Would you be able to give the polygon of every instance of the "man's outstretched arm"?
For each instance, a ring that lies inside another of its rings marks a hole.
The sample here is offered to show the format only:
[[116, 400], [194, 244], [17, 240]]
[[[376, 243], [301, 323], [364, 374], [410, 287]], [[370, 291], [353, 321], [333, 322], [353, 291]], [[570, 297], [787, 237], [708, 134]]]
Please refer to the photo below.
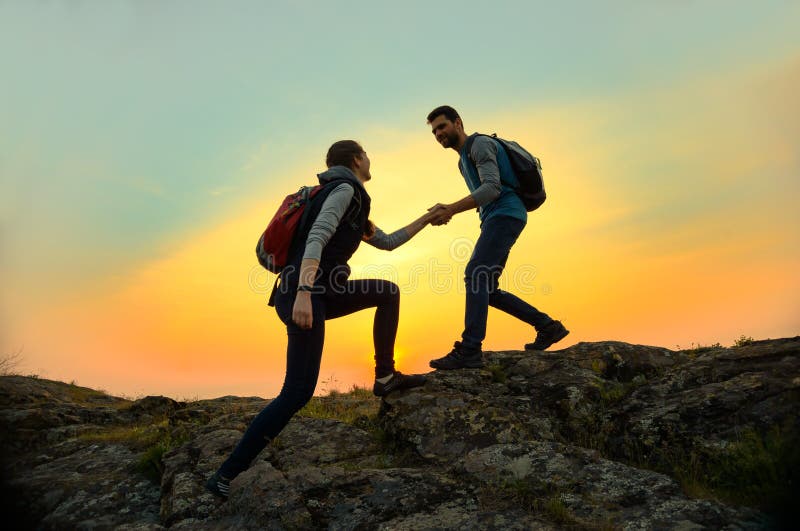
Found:
[[446, 224], [453, 215], [482, 206], [489, 204], [500, 196], [502, 190], [499, 169], [497, 161], [497, 144], [488, 137], [478, 137], [472, 147], [471, 154], [475, 164], [481, 185], [469, 195], [453, 203], [445, 204], [439, 203], [428, 210], [437, 214], [431, 223], [435, 225]]

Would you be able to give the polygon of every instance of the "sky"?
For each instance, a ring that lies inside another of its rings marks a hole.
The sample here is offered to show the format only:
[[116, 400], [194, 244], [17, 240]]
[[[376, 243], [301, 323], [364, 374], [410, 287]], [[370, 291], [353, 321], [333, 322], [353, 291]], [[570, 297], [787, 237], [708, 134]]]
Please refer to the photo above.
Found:
[[[562, 322], [572, 331], [558, 348], [581, 342], [613, 340], [675, 348], [733, 342], [742, 335], [757, 339], [797, 336], [800, 329], [800, 142], [800, 2], [678, 1], [454, 2], [278, 1], [38, 1], [4, 1], [0, 10], [0, 354], [19, 354], [21, 373], [73, 382], [124, 396], [164, 395], [183, 400], [230, 395], [272, 397], [279, 392], [285, 369], [286, 330], [265, 300], [275, 277], [257, 266], [254, 245], [283, 196], [315, 182], [330, 143], [347, 137], [360, 141], [372, 160], [372, 219], [387, 232], [403, 227], [437, 202], [453, 202], [468, 194], [453, 151], [437, 145], [424, 118], [434, 107], [447, 103], [460, 111], [467, 131], [493, 132], [519, 142], [542, 160], [548, 196], [513, 248], [501, 285]], [[390, 254], [362, 244], [351, 262], [353, 278], [380, 277], [396, 281], [402, 292], [396, 354], [398, 370], [427, 373], [429, 360], [447, 354], [463, 328], [463, 271], [480, 229], [476, 213], [464, 212], [443, 227], [430, 227]], [[328, 322], [318, 393], [372, 383], [372, 310]], [[536, 336], [530, 326], [491, 309], [485, 350], [519, 349]]]

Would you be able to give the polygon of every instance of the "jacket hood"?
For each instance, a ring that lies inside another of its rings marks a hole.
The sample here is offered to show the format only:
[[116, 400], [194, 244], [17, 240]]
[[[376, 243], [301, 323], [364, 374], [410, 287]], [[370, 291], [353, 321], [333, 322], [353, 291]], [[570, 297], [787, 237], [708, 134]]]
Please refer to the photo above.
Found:
[[324, 184], [336, 179], [344, 179], [349, 181], [358, 186], [361, 190], [365, 190], [362, 184], [351, 170], [344, 166], [334, 166], [317, 175], [321, 184]]

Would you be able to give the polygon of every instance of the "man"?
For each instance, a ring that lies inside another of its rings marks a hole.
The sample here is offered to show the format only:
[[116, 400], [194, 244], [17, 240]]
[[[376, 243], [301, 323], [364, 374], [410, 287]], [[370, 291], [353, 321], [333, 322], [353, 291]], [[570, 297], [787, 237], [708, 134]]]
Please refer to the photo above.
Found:
[[488, 136], [475, 136], [470, 153], [466, 152], [467, 136], [461, 119], [456, 110], [449, 106], [440, 106], [426, 117], [436, 139], [444, 148], [451, 148], [459, 154], [459, 169], [471, 193], [462, 199], [450, 204], [438, 204], [430, 209], [433, 215], [432, 224], [439, 225], [447, 223], [454, 215], [478, 207], [481, 224], [481, 232], [465, 271], [466, 294], [465, 325], [461, 341], [456, 341], [453, 350], [445, 356], [431, 361], [429, 366], [438, 369], [478, 368], [483, 366], [482, 355], [482, 343], [486, 334], [488, 306], [493, 306], [535, 327], [537, 334], [535, 341], [525, 345], [525, 349], [544, 350], [565, 337], [569, 332], [563, 325], [512, 294], [498, 288], [499, 278], [507, 261], [510, 250], [527, 222], [527, 211], [514, 189], [518, 184], [507, 155], [498, 142]]

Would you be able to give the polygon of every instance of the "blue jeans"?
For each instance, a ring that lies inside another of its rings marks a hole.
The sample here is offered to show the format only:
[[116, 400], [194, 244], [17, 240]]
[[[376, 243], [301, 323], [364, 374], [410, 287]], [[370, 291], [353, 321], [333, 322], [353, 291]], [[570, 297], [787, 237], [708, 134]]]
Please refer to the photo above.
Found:
[[485, 338], [489, 305], [499, 309], [537, 328], [552, 321], [550, 317], [511, 293], [499, 289], [499, 280], [507, 261], [511, 249], [525, 225], [524, 221], [508, 216], [496, 216], [488, 219], [481, 225], [481, 232], [465, 271], [466, 297], [465, 320], [465, 328], [462, 334], [462, 344], [466, 347], [480, 349]]
[[311, 329], [301, 329], [292, 320], [295, 291], [277, 291], [275, 302], [276, 310], [281, 320], [286, 324], [288, 336], [287, 361], [285, 380], [281, 391], [253, 420], [232, 453], [219, 469], [219, 473], [231, 480], [245, 470], [266, 444], [280, 433], [295, 413], [301, 409], [312, 397], [318, 380], [324, 340], [326, 319], [333, 319], [371, 307], [377, 307], [374, 320], [373, 337], [375, 349], [376, 377], [384, 377], [394, 372], [394, 346], [398, 324], [400, 294], [399, 287], [392, 282], [376, 279], [348, 280], [342, 289], [312, 295], [312, 312], [313, 320]]

